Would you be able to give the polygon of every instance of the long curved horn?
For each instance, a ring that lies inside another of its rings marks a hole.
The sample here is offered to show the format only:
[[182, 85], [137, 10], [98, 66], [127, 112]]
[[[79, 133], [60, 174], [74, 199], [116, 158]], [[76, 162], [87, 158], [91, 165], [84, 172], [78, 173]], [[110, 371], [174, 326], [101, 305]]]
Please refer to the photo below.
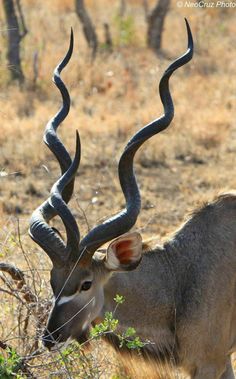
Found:
[[[56, 133], [58, 126], [61, 124], [68, 114], [70, 110], [70, 96], [68, 91], [65, 85], [60, 76], [61, 71], [64, 69], [70, 60], [73, 52], [74, 39], [73, 34], [73, 30], [71, 29], [69, 48], [64, 58], [57, 66], [54, 71], [53, 76], [53, 82], [55, 83], [61, 94], [63, 103], [61, 108], [55, 116], [50, 120], [46, 126], [43, 139], [45, 143], [53, 153], [57, 159], [59, 163], [61, 170], [62, 174], [69, 168], [72, 162], [69, 154], [59, 138]], [[73, 179], [65, 188], [63, 192], [63, 199], [67, 202], [69, 202], [73, 192], [74, 183]]]
[[67, 236], [67, 240], [66, 249], [67, 253], [65, 257], [66, 260], [71, 260], [75, 257], [76, 260], [79, 246], [80, 238], [79, 228], [78, 227], [75, 219], [63, 198], [62, 194], [67, 185], [74, 179], [79, 166], [81, 154], [80, 140], [79, 135], [77, 130], [76, 135], [76, 150], [74, 159], [71, 165], [67, 171], [63, 174], [53, 186], [51, 190], [50, 203], [56, 211], [61, 218], [64, 224], [66, 231]]
[[103, 244], [130, 230], [134, 225], [140, 212], [141, 204], [141, 199], [133, 167], [133, 162], [135, 154], [142, 144], [151, 137], [167, 128], [171, 122], [174, 116], [174, 108], [173, 103], [169, 89], [169, 79], [174, 71], [189, 62], [193, 55], [193, 41], [191, 31], [187, 21], [185, 18], [188, 40], [188, 47], [186, 53], [174, 61], [167, 69], [164, 73], [160, 81], [159, 88], [160, 97], [164, 108], [164, 115], [144, 127], [134, 135], [125, 148], [123, 153], [120, 159], [118, 168], [120, 184], [126, 201], [126, 208], [108, 220], [92, 229], [82, 240], [80, 244], [80, 252], [84, 252], [83, 259], [90, 260], [94, 252]]
[[[52, 205], [49, 198], [34, 211], [30, 220], [30, 228], [29, 233], [32, 239], [43, 248], [55, 265], [63, 265], [65, 260], [68, 256], [68, 249], [61, 237], [48, 224], [51, 219], [57, 215], [57, 211]], [[73, 50], [73, 32], [71, 29], [71, 32], [69, 48], [64, 58], [54, 70], [53, 80], [60, 91], [63, 102], [62, 106], [58, 113], [49, 121], [46, 127], [44, 135], [44, 141], [53, 153], [59, 162], [62, 174], [66, 173], [72, 162], [68, 152], [58, 137], [56, 133], [58, 127], [68, 114], [70, 107], [70, 97], [67, 89], [60, 77], [60, 73], [70, 60]], [[74, 182], [74, 175], [63, 190], [62, 195], [63, 200], [67, 203], [70, 199], [73, 192]], [[69, 236], [67, 240], [71, 240]]]

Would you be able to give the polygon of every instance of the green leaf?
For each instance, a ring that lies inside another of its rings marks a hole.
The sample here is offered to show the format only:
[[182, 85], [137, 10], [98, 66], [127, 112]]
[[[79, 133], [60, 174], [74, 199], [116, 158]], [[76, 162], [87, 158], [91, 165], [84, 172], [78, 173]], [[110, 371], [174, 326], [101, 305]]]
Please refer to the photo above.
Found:
[[114, 299], [114, 301], [118, 304], [123, 304], [125, 300], [125, 297], [121, 295], [117, 294], [116, 295]]

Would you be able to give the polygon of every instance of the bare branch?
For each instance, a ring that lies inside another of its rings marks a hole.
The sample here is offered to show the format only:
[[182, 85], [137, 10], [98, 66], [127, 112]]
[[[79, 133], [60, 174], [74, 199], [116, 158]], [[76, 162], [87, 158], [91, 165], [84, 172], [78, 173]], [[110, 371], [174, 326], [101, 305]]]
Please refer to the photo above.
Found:
[[[28, 303], [33, 303], [37, 301], [37, 298], [32, 292], [28, 286], [25, 281], [24, 274], [21, 270], [11, 264], [2, 262], [0, 264], [0, 270], [9, 274], [13, 280], [13, 281], [17, 283], [17, 290], [21, 292], [23, 295], [24, 300]], [[9, 294], [16, 296], [14, 292], [13, 292]], [[17, 296], [18, 300], [20, 299]]]

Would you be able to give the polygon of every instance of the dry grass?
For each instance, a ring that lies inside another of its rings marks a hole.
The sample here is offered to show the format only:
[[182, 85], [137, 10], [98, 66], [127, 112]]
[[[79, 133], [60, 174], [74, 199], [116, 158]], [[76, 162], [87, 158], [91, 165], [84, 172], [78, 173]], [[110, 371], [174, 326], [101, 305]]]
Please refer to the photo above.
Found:
[[[22, 3], [29, 32], [22, 45], [23, 68], [27, 79], [25, 87], [20, 89], [9, 84], [5, 55], [6, 39], [6, 27], [4, 17], [0, 12], [1, 31], [0, 80], [1, 85], [0, 106], [1, 113], [0, 154], [0, 218], [1, 234], [0, 239], [2, 260], [14, 263], [25, 270], [30, 289], [36, 280], [36, 295], [42, 300], [49, 297], [48, 272], [50, 266], [43, 253], [27, 237], [28, 218], [34, 208], [47, 198], [52, 182], [59, 176], [58, 168], [47, 148], [41, 142], [44, 127], [52, 115], [58, 110], [60, 98], [50, 79], [52, 71], [67, 49], [70, 27], [73, 26], [75, 33], [75, 52], [69, 67], [63, 74], [72, 97], [72, 109], [60, 132], [63, 140], [73, 155], [75, 128], [79, 129], [82, 141], [82, 160], [76, 186], [76, 196], [71, 202], [83, 234], [87, 228], [81, 208], [85, 211], [90, 226], [121, 208], [123, 204], [116, 173], [117, 161], [124, 145], [134, 131], [161, 114], [162, 109], [157, 92], [158, 80], [171, 59], [177, 56], [185, 50], [186, 40], [183, 17], [189, 18], [196, 44], [196, 53], [193, 61], [174, 75], [171, 85], [175, 106], [176, 116], [171, 128], [145, 145], [136, 160], [136, 168], [143, 198], [143, 210], [137, 225], [146, 237], [155, 236], [158, 240], [169, 234], [183, 219], [185, 214], [220, 191], [236, 187], [236, 176], [231, 174], [236, 162], [235, 84], [235, 63], [236, 57], [235, 42], [236, 28], [234, 10], [177, 8], [174, 0], [166, 21], [163, 43], [164, 55], [157, 57], [145, 47], [145, 21], [141, 2], [129, 0], [127, 12], [132, 16], [135, 28], [128, 46], [119, 46], [119, 32], [115, 21], [120, 1], [114, 1], [111, 6], [109, 0], [96, 1], [92, 0], [86, 2], [96, 25], [99, 38], [103, 39], [103, 21], [109, 21], [116, 46], [112, 55], [101, 51], [92, 66], [88, 52], [71, 0], [44, 1], [26, 0]], [[18, 347], [18, 302], [0, 291], [2, 308], [1, 321], [1, 338]], [[151, 378], [156, 368], [139, 363], [126, 363], [126, 374], [120, 377]], [[32, 266], [30, 272], [17, 240], [16, 216], [19, 220], [22, 243]], [[39, 58], [39, 74], [37, 85], [33, 86], [33, 54], [37, 51]], [[30, 317], [32, 322], [28, 330], [29, 336], [36, 339], [35, 310]], [[32, 341], [25, 345], [22, 338], [19, 353], [28, 354]], [[138, 364], [138, 373], [133, 370]]]

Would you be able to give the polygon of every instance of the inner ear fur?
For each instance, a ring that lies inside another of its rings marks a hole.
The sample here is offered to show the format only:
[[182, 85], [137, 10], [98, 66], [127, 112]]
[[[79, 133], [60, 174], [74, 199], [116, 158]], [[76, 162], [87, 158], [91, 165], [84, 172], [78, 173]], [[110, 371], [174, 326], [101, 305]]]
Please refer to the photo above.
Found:
[[142, 256], [142, 238], [140, 234], [136, 232], [127, 233], [119, 237], [110, 243], [107, 249], [106, 257], [106, 261], [105, 263], [107, 268], [111, 270], [118, 271], [127, 271], [132, 270], [137, 267], [141, 260]]

